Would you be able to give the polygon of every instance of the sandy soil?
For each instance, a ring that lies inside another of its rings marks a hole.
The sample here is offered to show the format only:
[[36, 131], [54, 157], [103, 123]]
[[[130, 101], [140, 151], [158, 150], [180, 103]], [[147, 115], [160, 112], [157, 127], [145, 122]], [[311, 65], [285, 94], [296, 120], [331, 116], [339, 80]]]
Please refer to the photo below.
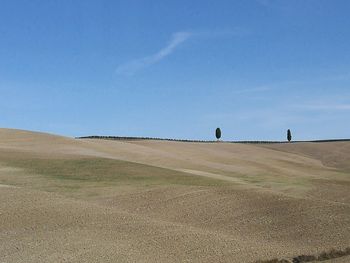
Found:
[[[332, 248], [341, 249], [350, 246], [350, 143], [251, 145], [220, 143], [189, 143], [158, 141], [121, 141], [79, 140], [41, 133], [6, 129], [0, 129], [0, 262], [253, 262], [258, 259], [287, 258], [302, 254], [316, 254]], [[347, 262], [345, 257], [330, 262]]]

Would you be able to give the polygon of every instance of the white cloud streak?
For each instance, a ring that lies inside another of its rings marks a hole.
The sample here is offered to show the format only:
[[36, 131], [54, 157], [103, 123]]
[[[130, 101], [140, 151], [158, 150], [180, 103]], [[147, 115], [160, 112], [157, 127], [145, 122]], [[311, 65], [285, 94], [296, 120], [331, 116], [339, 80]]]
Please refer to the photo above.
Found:
[[260, 86], [258, 87], [250, 88], [235, 90], [234, 89], [232, 93], [235, 94], [242, 94], [258, 92], [266, 92], [274, 89], [274, 88], [267, 86]]
[[175, 32], [172, 36], [167, 46], [166, 46], [153, 55], [148, 56], [128, 62], [117, 67], [116, 73], [122, 75], [129, 75], [129, 76], [134, 74], [138, 71], [142, 69], [152, 65], [160, 61], [173, 53], [177, 47], [190, 38], [193, 35], [189, 32]]
[[320, 111], [345, 111], [350, 110], [350, 104], [310, 104], [306, 105], [297, 105], [294, 107], [305, 110]]

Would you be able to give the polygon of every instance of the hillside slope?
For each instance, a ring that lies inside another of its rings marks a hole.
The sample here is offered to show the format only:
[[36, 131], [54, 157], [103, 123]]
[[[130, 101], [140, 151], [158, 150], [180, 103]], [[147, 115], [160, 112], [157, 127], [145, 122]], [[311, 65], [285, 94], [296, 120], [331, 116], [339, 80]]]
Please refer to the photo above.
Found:
[[347, 161], [350, 157], [350, 143], [255, 145], [220, 143], [193, 143], [158, 141], [124, 141], [78, 140], [47, 134], [7, 129], [0, 129], [0, 252], [5, 262], [177, 262], [253, 262], [258, 259], [287, 258], [302, 254], [316, 254], [331, 248], [342, 249], [350, 245], [350, 177]]

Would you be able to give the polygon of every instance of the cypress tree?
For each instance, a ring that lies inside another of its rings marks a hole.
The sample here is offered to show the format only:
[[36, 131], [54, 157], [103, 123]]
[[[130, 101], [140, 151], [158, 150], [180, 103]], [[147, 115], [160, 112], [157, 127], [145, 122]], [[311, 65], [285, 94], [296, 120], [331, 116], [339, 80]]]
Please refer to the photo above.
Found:
[[221, 137], [221, 129], [219, 128], [217, 128], [215, 134], [218, 141]]
[[288, 142], [291, 142], [292, 138], [292, 135], [290, 129], [288, 129], [287, 132], [287, 138]]

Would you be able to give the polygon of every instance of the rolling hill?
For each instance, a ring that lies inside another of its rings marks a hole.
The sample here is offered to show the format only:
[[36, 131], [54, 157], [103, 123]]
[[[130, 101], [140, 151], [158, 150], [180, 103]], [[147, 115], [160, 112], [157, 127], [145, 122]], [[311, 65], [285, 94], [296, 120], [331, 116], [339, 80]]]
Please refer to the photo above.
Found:
[[[0, 128], [0, 259], [5, 262], [254, 262], [259, 259], [284, 258], [290, 259], [301, 254], [318, 254], [333, 248], [342, 250], [350, 246], [350, 142], [299, 143], [287, 144], [247, 144], [184, 142], [149, 140], [121, 140], [75, 139], [42, 133]], [[344, 257], [336, 260], [346, 262], [350, 258]]]

